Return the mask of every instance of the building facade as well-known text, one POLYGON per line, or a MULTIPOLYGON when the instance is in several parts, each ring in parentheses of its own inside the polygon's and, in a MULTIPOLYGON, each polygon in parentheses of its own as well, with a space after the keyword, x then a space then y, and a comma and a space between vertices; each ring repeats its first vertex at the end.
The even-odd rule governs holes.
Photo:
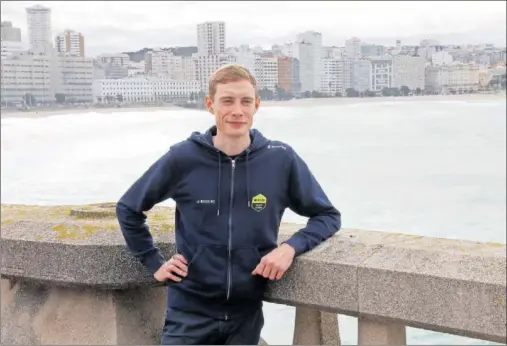
POLYGON ((53 48, 52 41, 51 9, 40 5, 36 5, 31 7, 26 8, 28 31, 28 37, 30 50, 37 52, 49 52, 53 48))
POLYGON ((159 100, 171 101, 176 99, 181 100, 189 100, 197 95, 200 90, 198 81, 178 81, 161 78, 143 76, 145 77, 134 77, 117 80, 102 79, 93 81, 93 91, 94 101, 98 103, 104 103, 125 102, 129 103, 144 102, 153 102, 159 100))
POLYGON ((71 56, 84 57, 85 53, 84 38, 82 34, 78 32, 70 30, 66 30, 55 37, 55 47, 58 53, 63 54, 67 56, 71 56))

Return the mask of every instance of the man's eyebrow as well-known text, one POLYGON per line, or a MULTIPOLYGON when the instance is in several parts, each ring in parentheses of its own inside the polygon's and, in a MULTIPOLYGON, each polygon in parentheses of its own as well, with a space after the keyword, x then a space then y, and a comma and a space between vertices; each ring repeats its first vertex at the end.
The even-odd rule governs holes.
MULTIPOLYGON (((236 97, 232 96, 224 96, 220 97, 220 100, 234 99, 236 97)), ((255 100, 252 97, 248 96, 244 97, 242 97, 242 100, 255 100)))

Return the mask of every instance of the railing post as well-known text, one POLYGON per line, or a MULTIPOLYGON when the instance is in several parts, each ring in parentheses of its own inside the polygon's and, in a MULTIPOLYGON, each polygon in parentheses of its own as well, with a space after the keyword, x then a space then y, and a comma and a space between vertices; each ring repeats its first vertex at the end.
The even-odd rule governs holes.
POLYGON ((96 290, 92 288, 64 287, 34 282, 18 281, 11 290, 9 280, 1 279, 2 306, 1 311, 1 334, 2 344, 19 345, 64 345, 69 344, 82 345, 86 344, 105 345, 159 345, 164 320, 166 292, 164 287, 141 287, 128 290, 96 290))
POLYGON ((406 345, 406 327, 403 325, 394 323, 373 321, 363 318, 358 318, 358 345, 406 345))
POLYGON ((296 307, 295 329, 294 330, 293 345, 340 345, 340 339, 339 334, 337 314, 324 312, 302 307, 296 307))

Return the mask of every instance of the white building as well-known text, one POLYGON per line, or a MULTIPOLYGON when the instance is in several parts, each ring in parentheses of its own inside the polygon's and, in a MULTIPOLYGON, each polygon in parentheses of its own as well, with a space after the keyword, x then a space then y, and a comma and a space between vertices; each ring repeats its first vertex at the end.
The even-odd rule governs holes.
POLYGON ((254 52, 248 45, 241 45, 241 46, 229 49, 227 53, 235 56, 235 62, 243 66, 249 70, 257 78, 259 77, 255 75, 255 64, 256 57, 260 56, 254 52))
POLYGON ((66 30, 55 37, 55 47, 57 52, 69 56, 76 56, 83 57, 85 56, 84 39, 83 35, 78 32, 70 30, 66 30))
POLYGON ((282 48, 282 52, 285 56, 293 58, 299 59, 299 44, 297 43, 285 43, 282 48))
POLYGON ((12 22, 8 21, 2 21, 1 24, 1 39, 2 41, 6 41, 21 42, 21 29, 19 28, 13 27, 12 22))
POLYGON ((219 55, 214 55, 206 56, 198 55, 194 56, 195 65, 196 73, 196 79, 199 83, 201 89, 207 92, 210 77, 214 72, 222 66, 227 64, 236 62, 236 58, 234 55, 226 54, 221 54, 219 55))
POLYGON ((24 49, 21 38, 21 29, 19 28, 13 27, 12 22, 6 21, 1 21, 1 56, 2 58, 18 53, 22 52, 24 49))
MULTIPOLYGON (((146 69, 145 62, 143 59, 142 61, 138 62, 132 62, 134 61, 129 62, 128 67, 128 75, 129 77, 137 75, 143 75, 146 73, 145 70, 146 69)), ((99 78, 101 79, 105 79, 105 75, 104 78, 99 78)))
POLYGON ((345 41, 345 49, 348 57, 352 59, 356 59, 361 58, 361 41, 360 39, 356 37, 352 37, 352 38, 345 41))
POLYGON ((221 54, 225 53, 226 47, 225 22, 205 22, 197 25, 197 29, 198 55, 214 55, 221 54))
POLYGON ((145 71, 151 75, 175 80, 195 80, 195 63, 192 57, 182 56, 177 56, 171 51, 156 49, 145 54, 145 71))
POLYGON ((425 59, 419 56, 412 56, 404 54, 400 54, 393 56, 393 87, 399 88, 402 86, 407 86, 411 91, 419 88, 423 90, 425 86, 425 59))
POLYGON ((436 40, 430 39, 426 39, 421 41, 418 50, 418 54, 426 60, 431 61, 431 59, 432 55, 438 51, 438 47, 440 46, 439 42, 436 40))
POLYGON ((477 90, 480 85, 480 67, 476 64, 456 64, 452 65, 432 66, 426 67, 426 89, 440 93, 447 93, 453 90, 457 92, 460 92, 464 90, 477 90))
POLYGON ((129 66, 127 65, 131 62, 130 61, 128 54, 102 54, 97 57, 97 61, 101 63, 102 64, 109 64, 124 67, 129 66))
POLYGON ((299 55, 300 69, 301 92, 312 91, 318 91, 321 85, 320 81, 321 71, 322 37, 321 33, 312 31, 307 31, 298 35, 297 39, 299 55))
POLYGON ((341 59, 346 57, 346 51, 344 47, 337 47, 334 46, 330 47, 322 47, 322 51, 321 58, 327 58, 325 57, 332 58, 341 59))
POLYGON ((15 41, 2 40, 1 43, 1 55, 2 59, 6 57, 10 56, 14 54, 20 53, 24 51, 24 48, 22 43, 20 40, 19 42, 15 41))
POLYGON ((72 103, 93 102, 93 92, 92 88, 94 73, 94 69, 93 58, 89 58, 76 56, 65 56, 61 55, 57 57, 56 79, 54 79, 55 85, 55 97, 58 101, 59 96, 56 94, 61 94, 65 95, 63 99, 68 103, 72 103))
POLYGON ((51 9, 36 4, 35 6, 26 8, 28 29, 28 37, 30 48, 30 50, 37 52, 48 52, 53 48, 52 41, 51 14, 51 9))
POLYGON ((381 93, 384 88, 393 88, 393 61, 391 57, 385 56, 387 57, 371 57, 371 85, 370 90, 379 94, 381 93))
POLYGON ((355 90, 359 92, 364 92, 371 89, 372 69, 372 65, 370 60, 366 58, 359 58, 361 59, 356 59, 352 61, 353 69, 353 81, 351 87, 355 90))
POLYGON ((278 57, 259 57, 257 65, 258 67, 256 71, 257 86, 260 91, 265 88, 272 91, 275 91, 278 84, 278 57))
POLYGON ((2 59, 2 101, 10 103, 21 102, 27 93, 33 96, 30 102, 46 104, 58 101, 73 102, 92 102, 93 98, 92 92, 93 72, 93 58, 57 56, 55 53, 41 54, 30 52, 17 54, 2 59))
POLYGON ((344 91, 348 89, 353 87, 354 77, 354 66, 355 60, 350 58, 343 58, 342 61, 342 83, 344 91))
POLYGON ((438 66, 445 65, 451 65, 453 62, 453 56, 447 51, 440 51, 433 53, 431 56, 431 61, 432 65, 438 66))
POLYGON ((343 60, 331 57, 326 57, 321 60, 322 69, 321 70, 322 74, 320 80, 321 84, 319 90, 321 92, 327 95, 332 96, 336 95, 336 92, 343 93, 343 60))
POLYGON ((54 72, 54 65, 50 56, 45 55, 25 54, 18 54, 1 59, 1 104, 24 104, 26 99, 27 105, 34 105, 42 103, 49 103, 54 101, 55 94, 54 91, 54 80, 56 76, 54 72), (25 97, 30 94, 33 97, 25 97))
POLYGON ((153 77, 133 77, 125 79, 113 80, 108 79, 96 80, 93 83, 93 94, 95 102, 101 103, 122 102, 134 103, 137 102, 153 102, 159 100, 190 99, 192 95, 196 96, 200 90, 198 81, 178 81, 153 77))

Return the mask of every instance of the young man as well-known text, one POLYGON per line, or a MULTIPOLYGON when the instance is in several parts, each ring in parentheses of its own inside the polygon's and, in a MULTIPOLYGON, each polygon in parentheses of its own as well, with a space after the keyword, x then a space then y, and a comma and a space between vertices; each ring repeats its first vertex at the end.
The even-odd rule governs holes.
POLYGON ((280 280, 296 256, 310 250, 336 233, 341 228, 341 214, 333 206, 305 163, 288 144, 266 139, 258 130, 251 130, 253 118, 260 105, 255 79, 248 70, 239 65, 226 65, 215 72, 210 80, 206 106, 215 117, 216 125, 203 134, 195 132, 186 140, 173 146, 139 178, 118 202, 116 212, 128 248, 142 262, 158 281, 169 281, 166 315, 161 344, 258 344, 264 321, 262 310, 262 300, 268 280, 280 280), (177 253, 167 263, 153 242, 143 214, 156 204, 169 198, 176 202, 175 231, 177 253), (309 219, 307 225, 281 245, 277 245, 278 231, 282 216, 287 207, 309 219))

